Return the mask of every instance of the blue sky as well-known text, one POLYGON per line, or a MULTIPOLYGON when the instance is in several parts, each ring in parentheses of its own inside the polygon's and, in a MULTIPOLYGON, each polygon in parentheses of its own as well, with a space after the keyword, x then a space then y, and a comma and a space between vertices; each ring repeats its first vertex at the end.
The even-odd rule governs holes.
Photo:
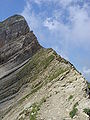
POLYGON ((42 45, 47 48, 52 48, 57 51, 57 53, 68 60, 75 65, 76 68, 80 71, 81 71, 88 81, 90 81, 90 0, 4 0, 0 1, 0 21, 1 21, 10 16, 15 14, 19 14, 23 15, 26 19, 29 25, 31 30, 33 30, 38 39, 38 40, 40 43, 42 45))

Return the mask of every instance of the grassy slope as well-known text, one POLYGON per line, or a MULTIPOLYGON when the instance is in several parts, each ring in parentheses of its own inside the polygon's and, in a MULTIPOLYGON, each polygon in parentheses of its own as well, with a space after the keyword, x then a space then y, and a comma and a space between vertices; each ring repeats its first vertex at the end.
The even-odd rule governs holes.
MULTIPOLYGON (((25 83, 27 82, 31 84, 31 90, 28 94, 23 97, 22 98, 19 102, 20 104, 26 99, 36 92, 49 82, 53 81, 54 80, 56 81, 58 77, 58 76, 62 75, 67 71, 69 71, 71 66, 67 64, 68 62, 63 59, 58 55, 57 56, 56 52, 51 49, 42 49, 36 53, 32 58, 23 68, 23 69, 20 70, 17 75, 17 79, 21 82, 20 85, 22 82, 25 83)), ((36 120, 36 118, 37 112, 40 106, 35 103, 35 105, 33 105, 33 108, 31 112, 30 113, 31 118, 30 119, 36 120), (35 114, 33 115, 31 115, 34 110, 35 114)))
MULTIPOLYGON (((60 76, 64 76, 65 72, 70 71, 72 66, 72 65, 68 63, 69 62, 65 60, 58 55, 57 56, 56 52, 51 49, 42 49, 38 51, 24 67, 17 73, 16 77, 17 81, 19 81, 18 85, 19 85, 21 88, 22 84, 29 83, 30 87, 30 92, 29 92, 24 96, 22 97, 18 103, 19 104, 23 104, 21 103, 25 100, 40 89, 49 82, 52 82, 58 80, 59 75, 60 76)), ((36 120, 37 111, 39 110, 40 105, 39 103, 35 103, 32 108, 33 108, 31 112, 29 113, 33 115, 29 115, 33 118, 30 119, 36 120), (34 115, 31 113, 35 113, 34 115)), ((71 95, 69 99, 72 99, 71 95)), ((72 112, 71 110, 71 114, 72 116, 72 112)))
POLYGON ((63 66, 64 63, 65 65, 65 60, 61 58, 61 57, 56 54, 56 52, 51 49, 41 49, 40 51, 36 53, 28 63, 21 69, 17 75, 17 76, 16 80, 17 78, 19 82, 19 85, 24 84, 29 82, 31 85, 31 92, 26 95, 23 99, 27 98, 28 97, 32 94, 38 91, 42 86, 55 79, 60 75, 69 70, 70 68, 71 67, 67 65, 67 60, 66 62, 66 66, 63 66))

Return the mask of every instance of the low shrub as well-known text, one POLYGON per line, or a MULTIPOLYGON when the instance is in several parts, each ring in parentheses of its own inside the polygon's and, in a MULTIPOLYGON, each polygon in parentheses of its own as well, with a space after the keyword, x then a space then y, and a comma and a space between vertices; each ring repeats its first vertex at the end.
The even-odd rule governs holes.
POLYGON ((72 119, 76 114, 78 110, 76 107, 78 106, 78 102, 76 102, 73 107, 73 109, 69 114, 72 119))
POLYGON ((84 111, 90 118, 90 108, 85 108, 84 111))
POLYGON ((71 100, 73 97, 73 95, 70 95, 68 99, 69 100, 71 100))

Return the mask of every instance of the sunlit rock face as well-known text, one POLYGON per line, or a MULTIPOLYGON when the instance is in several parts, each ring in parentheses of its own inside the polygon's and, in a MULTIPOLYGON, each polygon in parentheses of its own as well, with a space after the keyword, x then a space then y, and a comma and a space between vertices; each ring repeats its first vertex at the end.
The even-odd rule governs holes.
POLYGON ((90 120, 90 103, 89 94, 87 94, 87 88, 89 89, 89 85, 87 86, 87 83, 85 79, 76 69, 71 63, 63 58, 55 52, 52 48, 48 48, 48 49, 42 47, 38 42, 36 37, 33 32, 29 28, 25 18, 19 15, 15 15, 11 17, 0 23, 0 120, 90 120))

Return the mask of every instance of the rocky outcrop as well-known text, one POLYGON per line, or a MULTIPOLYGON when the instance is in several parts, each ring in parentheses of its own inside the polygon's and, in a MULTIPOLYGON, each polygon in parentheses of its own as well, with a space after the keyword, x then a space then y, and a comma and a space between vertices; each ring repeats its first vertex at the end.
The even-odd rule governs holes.
MULTIPOLYGON (((2 31, 7 31, 7 29, 10 25, 9 32, 10 30, 12 34, 8 34, 9 38, 6 39, 6 32, 5 33, 5 37, 3 36, 1 40, 0 50, 1 54, 0 69, 0 120, 89 120, 90 118, 90 100, 86 90, 87 90, 87 83, 85 79, 76 69, 69 61, 67 61, 56 53, 53 49, 46 49, 40 46, 35 36, 32 31, 30 31, 28 26, 25 20, 22 16, 15 15, 4 21, 4 22, 0 23, 0 28, 2 31), (15 30, 12 25, 13 24, 15 24, 15 30)), ((5 32, 1 32, 0 34, 3 34, 5 32)))
POLYGON ((28 58, 40 48, 40 46, 38 42, 36 37, 35 36, 31 30, 30 32, 28 25, 26 21, 23 16, 18 15, 14 15, 16 16, 13 16, 7 19, 1 23, 0 24, 0 62, 1 64, 6 62, 11 59, 16 59, 17 63, 21 61, 22 63, 23 59, 24 59, 24 60, 28 58))
POLYGON ((0 23, 0 40, 3 44, 1 45, 5 45, 4 44, 9 42, 13 40, 22 35, 24 35, 28 33, 29 32, 29 28, 24 18, 25 17, 23 17, 19 15, 15 15, 11 17, 0 23))
POLYGON ((0 23, 0 100, 2 100, 13 94, 17 92, 21 86, 16 88, 14 89, 14 83, 16 84, 17 80, 16 79, 12 80, 12 76, 14 75, 10 75, 10 74, 11 74, 23 66, 41 47, 37 40, 36 36, 34 34, 32 30, 31 32, 25 19, 25 18, 19 15, 15 15, 11 17, 0 23), (9 75, 11 76, 8 78, 9 75))

